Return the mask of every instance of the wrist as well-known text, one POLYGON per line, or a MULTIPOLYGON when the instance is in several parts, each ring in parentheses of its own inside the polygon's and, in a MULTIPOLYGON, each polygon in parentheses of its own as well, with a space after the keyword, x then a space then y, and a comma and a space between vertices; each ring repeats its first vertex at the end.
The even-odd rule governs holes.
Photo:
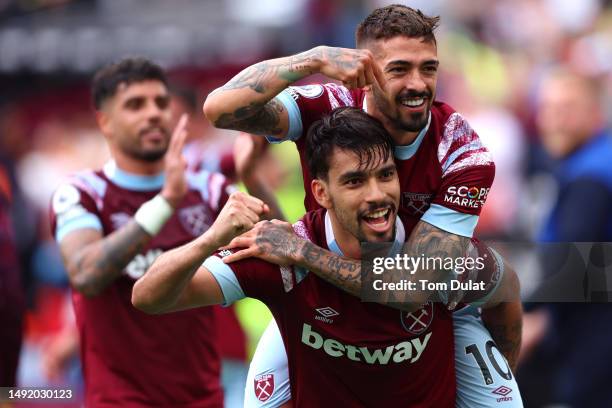
POLYGON ((314 245, 308 241, 300 239, 296 237, 297 238, 291 238, 298 240, 295 246, 297 249, 296 251, 290 254, 290 258, 293 264, 301 267, 308 268, 309 266, 306 258, 305 253, 308 249, 307 245, 314 245))
POLYGON ((176 209, 180 203, 183 197, 179 197, 165 190, 162 190, 159 194, 158 196, 162 197, 173 209, 176 209))
POLYGON ((168 201, 160 194, 158 194, 152 199, 142 204, 134 215, 135 222, 151 236, 157 235, 161 229, 172 215, 174 211, 174 209, 168 201))

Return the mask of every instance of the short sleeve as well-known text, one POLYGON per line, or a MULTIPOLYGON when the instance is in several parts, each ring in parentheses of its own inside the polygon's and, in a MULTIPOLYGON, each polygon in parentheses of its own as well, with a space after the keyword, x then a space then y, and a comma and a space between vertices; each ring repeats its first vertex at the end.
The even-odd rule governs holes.
POLYGON ((65 236, 74 231, 79 229, 92 228, 102 232, 103 228, 95 201, 89 194, 83 190, 70 183, 66 183, 59 186, 52 196, 50 208, 50 217, 52 233, 59 244, 65 236))
POLYGON ((276 100, 282 104, 287 111, 289 119, 289 127, 287 137, 283 139, 279 139, 272 136, 267 136, 267 140, 272 143, 277 143, 288 140, 295 141, 300 140, 310 127, 312 123, 319 119, 324 115, 339 107, 346 106, 356 106, 360 102, 361 96, 357 91, 352 91, 342 86, 332 83, 325 84, 316 84, 301 86, 290 86, 277 95, 276 100))
POLYGON ((223 258, 231 254, 232 250, 222 250, 205 260, 202 266, 209 270, 218 283, 224 296, 224 307, 245 297, 252 297, 263 301, 267 303, 287 292, 291 289, 295 279, 291 268, 281 267, 255 258, 251 258, 227 264, 223 262, 223 258))
POLYGON ((444 127, 443 135, 437 153, 442 172, 440 188, 433 199, 430 207, 423 216, 422 220, 451 233, 467 237, 471 237, 478 221, 479 216, 493 182, 495 174, 495 166, 489 152, 481 142, 478 136, 458 113, 453 113, 448 119, 444 127))

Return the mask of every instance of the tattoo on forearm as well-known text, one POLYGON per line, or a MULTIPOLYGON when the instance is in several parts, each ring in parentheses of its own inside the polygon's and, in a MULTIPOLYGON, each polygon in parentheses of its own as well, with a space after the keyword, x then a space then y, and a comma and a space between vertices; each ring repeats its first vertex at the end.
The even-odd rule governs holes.
POLYGON ((144 246, 150 241, 151 237, 136 222, 132 221, 126 225, 126 226, 101 240, 91 249, 76 255, 75 265, 78 272, 91 271, 86 279, 91 287, 105 286, 117 277, 136 255, 141 252, 144 246))
POLYGON ((522 323, 520 322, 510 325, 490 324, 485 322, 485 324, 490 333, 492 338, 495 342, 503 355, 505 356, 513 371, 515 370, 517 365, 519 352, 520 352, 522 331, 522 323))
POLYGON ((355 296, 360 296, 361 286, 361 265, 360 261, 352 260, 324 250, 310 242, 308 242, 303 245, 301 254, 305 262, 304 266, 328 282, 355 296))
POLYGON ((232 113, 223 113, 215 122, 215 126, 220 128, 240 130, 251 133, 269 135, 277 135, 283 132, 279 127, 280 123, 280 115, 285 109, 283 104, 274 99, 264 105, 254 104, 237 109, 232 113))

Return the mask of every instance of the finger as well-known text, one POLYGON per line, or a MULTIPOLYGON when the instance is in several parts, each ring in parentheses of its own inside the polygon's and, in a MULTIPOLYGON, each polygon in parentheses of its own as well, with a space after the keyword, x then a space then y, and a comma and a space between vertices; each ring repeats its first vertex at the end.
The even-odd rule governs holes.
POLYGON ((243 212, 244 217, 250 221, 251 225, 249 229, 250 230, 253 228, 256 223, 260 221, 260 217, 258 213, 248 208, 243 212))
POLYGON ((181 115, 181 116, 173 132, 171 139, 169 148, 169 152, 176 153, 182 151, 187 134, 186 130, 186 126, 188 122, 188 115, 185 113, 181 115))
POLYGON ((373 86, 377 86, 382 90, 384 90, 386 85, 386 80, 382 71, 379 66, 376 62, 372 62, 371 67, 372 67, 372 71, 376 81, 373 82, 373 86))
POLYGON ((371 64, 366 65, 365 74, 366 86, 368 86, 373 85, 376 81, 376 77, 374 76, 373 69, 371 64))
POLYGON ((228 264, 229 263, 235 262, 244 259, 254 257, 255 255, 254 251, 252 249, 248 248, 248 249, 241 250, 233 253, 227 256, 222 259, 224 263, 228 264))
POLYGON ((245 238, 244 234, 231 240, 230 243, 223 247, 219 248, 221 250, 237 248, 247 248, 252 246, 255 242, 254 238, 246 237, 245 238))
POLYGON ((357 86, 359 88, 363 88, 367 85, 365 73, 365 70, 360 70, 358 75, 357 86))
POLYGON ((350 89, 354 89, 356 84, 356 82, 352 80, 350 81, 343 81, 343 85, 347 88, 350 89))
POLYGON ((260 215, 264 213, 266 204, 261 200, 255 197, 251 196, 245 196, 243 203, 247 208, 253 211, 257 214, 260 215))

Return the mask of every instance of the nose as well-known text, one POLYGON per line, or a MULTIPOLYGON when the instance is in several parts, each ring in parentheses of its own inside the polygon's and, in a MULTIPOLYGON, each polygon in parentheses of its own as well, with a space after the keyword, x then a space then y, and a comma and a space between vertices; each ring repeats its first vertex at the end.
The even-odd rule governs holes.
POLYGON ((364 193, 364 198, 366 202, 370 203, 374 203, 379 202, 385 199, 386 195, 382 188, 381 184, 377 178, 374 177, 368 180, 366 191, 364 193))
POLYGON ((156 101, 149 101, 147 104, 146 111, 146 115, 148 120, 155 123, 160 121, 163 112, 161 108, 154 102, 156 101))
POLYGON ((406 76, 405 84, 404 84, 406 88, 410 90, 414 90, 418 92, 422 92, 427 89, 427 85, 422 76, 420 71, 417 69, 412 69, 406 76))

